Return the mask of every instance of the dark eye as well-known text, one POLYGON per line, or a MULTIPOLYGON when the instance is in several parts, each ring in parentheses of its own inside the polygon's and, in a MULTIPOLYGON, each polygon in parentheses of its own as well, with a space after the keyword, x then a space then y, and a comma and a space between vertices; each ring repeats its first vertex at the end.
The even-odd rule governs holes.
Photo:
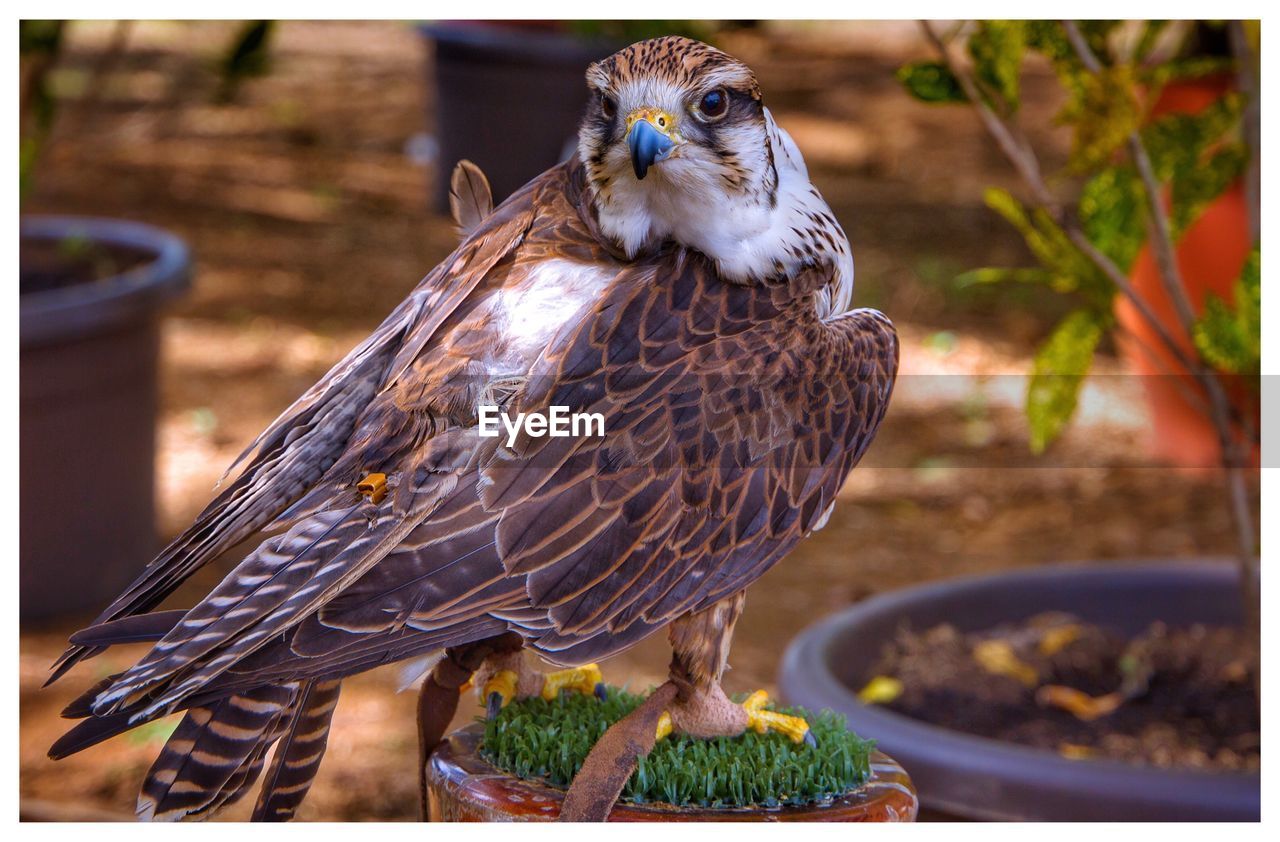
POLYGON ((727 93, 722 89, 716 89, 704 95, 698 105, 698 110, 705 119, 712 120, 717 119, 726 113, 729 101, 727 93))
POLYGON ((600 101, 601 111, 606 118, 611 119, 615 116, 617 109, 617 104, 609 95, 601 94, 600 101))

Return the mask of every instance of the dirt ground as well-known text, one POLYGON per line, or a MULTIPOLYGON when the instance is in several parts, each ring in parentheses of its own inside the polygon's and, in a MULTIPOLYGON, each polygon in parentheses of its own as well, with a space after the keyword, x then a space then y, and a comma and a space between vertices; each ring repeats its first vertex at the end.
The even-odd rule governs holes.
MULTIPOLYGON (((894 319, 903 337, 902 378, 878 440, 848 484, 829 524, 754 587, 734 643, 728 690, 773 689, 778 661, 788 640, 814 619, 879 591, 933 579, 1051 562, 1226 554, 1231 549, 1229 516, 1217 480, 1153 465, 1143 454, 1147 420, 1140 387, 1107 357, 1087 384, 1078 422, 1043 459, 1029 455, 1020 405, 1034 342, 1046 333, 1061 305, 1034 301, 1023 290, 952 292, 947 283, 963 268, 1024 262, 1021 246, 980 203, 985 185, 1017 186, 966 110, 926 108, 902 95, 892 76, 899 63, 927 53, 913 25, 797 25, 734 34, 721 44, 754 66, 777 119, 792 132, 853 243, 858 266, 856 303, 880 307, 894 319)), ((262 427, 370 330, 454 243, 453 227, 426 207, 431 169, 409 154, 431 125, 426 50, 410 24, 288 23, 281 28, 270 75, 248 82, 234 104, 214 105, 212 64, 230 25, 171 22, 136 26, 127 52, 90 108, 68 110, 25 210, 117 216, 159 224, 186 237, 198 259, 194 289, 165 322, 159 490, 163 535, 179 531, 208 499, 222 470, 262 427)), ((158 723, 54 765, 43 753, 66 726, 56 712, 91 679, 124 668, 139 652, 111 651, 50 690, 38 689, 68 632, 84 617, 24 631, 21 641, 21 792, 25 817, 130 817, 138 783, 173 723, 158 723)), ((416 813, 413 693, 396 693, 397 671, 385 668, 347 682, 327 758, 300 818, 408 820, 416 813)), ((669 652, 658 638, 602 665, 610 680, 641 688, 663 679, 669 652)), ((111 36, 109 24, 85 24, 74 28, 67 85, 94 62, 111 36)), ((1027 121, 1047 127, 1055 107, 1047 74, 1032 74, 1027 95, 1027 121)), ((207 571, 173 602, 189 604, 219 571, 207 571)), ((1059 157, 1066 139, 1032 132, 1059 157)), ((244 819, 250 806, 241 804, 226 817, 244 819)))

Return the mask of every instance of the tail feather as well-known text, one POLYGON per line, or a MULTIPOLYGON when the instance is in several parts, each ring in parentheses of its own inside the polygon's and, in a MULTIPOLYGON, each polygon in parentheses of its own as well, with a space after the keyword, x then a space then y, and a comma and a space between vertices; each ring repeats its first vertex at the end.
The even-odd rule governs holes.
POLYGON ((270 738, 262 740, 240 767, 232 776, 219 794, 206 807, 185 816, 189 820, 201 820, 211 817, 223 809, 236 803, 246 794, 256 781, 264 765, 266 754, 283 729, 284 719, 278 721, 274 733, 270 738))
POLYGON ((115 673, 104 678, 94 684, 70 702, 61 713, 61 717, 69 719, 81 719, 92 715, 92 704, 97 695, 109 688, 124 673, 115 673))
MULTIPOLYGON (((54 760, 62 759, 134 728, 138 723, 131 723, 129 714, 122 713, 105 716, 93 716, 83 719, 57 740, 49 749, 48 756, 54 760)), ((69 714, 64 710, 64 716, 69 714)))
POLYGON ((253 816, 253 821, 286 821, 292 818, 309 790, 325 753, 332 717, 338 702, 341 680, 309 681, 303 685, 290 722, 280 739, 269 770, 265 776, 253 816))
POLYGON ((138 800, 137 813, 142 820, 176 820, 207 815, 247 788, 245 780, 271 741, 282 718, 289 711, 298 691, 297 682, 279 686, 267 686, 223 699, 208 706, 190 709, 168 741, 146 777, 138 800))
MULTIPOLYGON (((212 501, 185 532, 176 538, 97 619, 99 626, 155 607, 197 570, 270 523, 315 484, 345 448, 359 415, 377 390, 383 371, 392 359, 402 332, 412 320, 415 302, 411 300, 397 308, 372 336, 349 354, 258 437, 228 470, 249 459, 235 481, 212 501)), ((76 664, 103 651, 102 646, 73 643, 55 663, 47 685, 59 679, 76 664)))
POLYGON ((177 625, 187 612, 184 608, 123 617, 118 619, 94 625, 72 634, 69 639, 72 644, 81 646, 102 647, 120 644, 158 641, 177 625))

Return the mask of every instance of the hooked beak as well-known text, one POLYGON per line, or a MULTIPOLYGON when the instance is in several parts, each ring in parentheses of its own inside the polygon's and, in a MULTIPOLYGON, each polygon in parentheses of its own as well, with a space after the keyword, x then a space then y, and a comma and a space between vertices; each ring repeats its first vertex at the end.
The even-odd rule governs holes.
POLYGON ((626 136, 636 177, 640 180, 644 179, 650 166, 667 158, 675 145, 675 141, 646 117, 642 117, 634 120, 626 136))

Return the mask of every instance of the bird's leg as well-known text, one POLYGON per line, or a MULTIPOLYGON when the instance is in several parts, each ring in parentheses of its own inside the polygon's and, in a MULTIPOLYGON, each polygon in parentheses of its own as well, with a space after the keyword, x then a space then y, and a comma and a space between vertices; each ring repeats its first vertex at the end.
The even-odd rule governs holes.
POLYGON ((538 696, 550 701, 556 699, 562 690, 585 694, 593 694, 603 700, 605 692, 602 675, 598 665, 593 664, 545 673, 531 667, 520 651, 492 654, 477 670, 473 680, 481 701, 485 705, 488 718, 494 718, 500 709, 513 700, 538 696))
POLYGON ((676 699, 659 720, 656 738, 661 739, 674 732, 701 738, 739 735, 749 729, 761 734, 776 730, 797 743, 815 744, 810 728, 803 718, 781 714, 767 709, 768 697, 764 690, 756 691, 741 705, 733 703, 724 692, 721 685, 734 626, 742 610, 745 595, 741 593, 698 612, 688 614, 674 621, 668 629, 674 653, 669 677, 677 687, 676 699))
POLYGON ((657 688, 639 707, 611 726, 594 745, 567 792, 560 815, 560 821, 605 821, 638 763, 638 758, 649 753, 656 741, 675 731, 702 738, 739 735, 749 728, 758 731, 781 730, 796 740, 811 742, 808 725, 801 718, 784 716, 763 709, 767 698, 762 691, 752 695, 743 706, 735 704, 725 694, 719 682, 726 666, 732 631, 743 607, 744 596, 741 592, 702 611, 686 614, 668 627, 673 653, 669 680, 657 688))
POLYGON ((431 754, 443 738, 445 732, 455 713, 462 688, 490 657, 518 655, 524 641, 518 634, 509 633, 462 646, 446 649, 444 656, 433 667, 423 683, 418 702, 419 772, 420 801, 422 820, 426 820, 429 810, 426 780, 426 764, 431 754))

